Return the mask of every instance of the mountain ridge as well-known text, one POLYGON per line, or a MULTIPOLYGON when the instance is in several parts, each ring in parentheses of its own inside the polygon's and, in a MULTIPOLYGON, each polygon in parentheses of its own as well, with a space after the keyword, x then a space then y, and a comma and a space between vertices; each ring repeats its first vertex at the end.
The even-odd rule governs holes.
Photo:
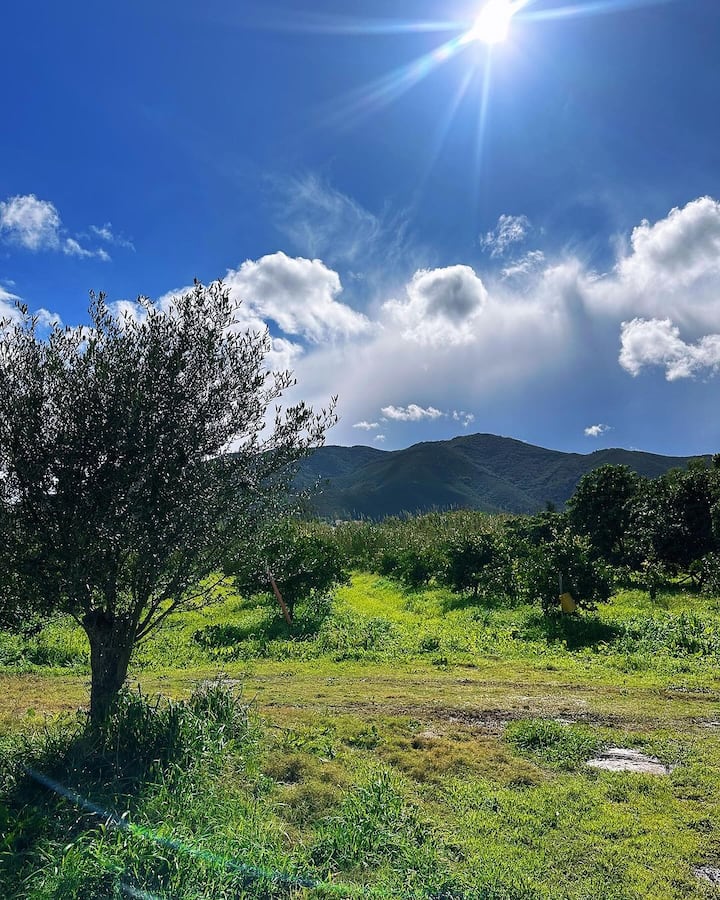
POLYGON ((479 433, 459 436, 448 440, 419 442, 401 450, 388 450, 360 445, 350 447, 330 445, 319 448, 300 464, 296 481, 299 487, 308 488, 319 481, 320 487, 310 501, 312 512, 327 519, 382 518, 391 515, 425 512, 436 509, 469 508, 492 512, 533 513, 551 503, 561 508, 586 472, 608 463, 627 465, 644 477, 657 477, 672 468, 686 466, 689 460, 697 457, 676 457, 619 448, 604 448, 585 454, 548 449, 508 437, 479 433))

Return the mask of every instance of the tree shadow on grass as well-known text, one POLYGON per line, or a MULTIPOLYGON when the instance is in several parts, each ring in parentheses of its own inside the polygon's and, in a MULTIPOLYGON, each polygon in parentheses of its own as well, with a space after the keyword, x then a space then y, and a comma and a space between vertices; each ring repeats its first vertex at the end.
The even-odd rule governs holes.
MULTIPOLYGON (((59 858, 79 839, 96 829, 132 830, 128 822, 147 796, 176 782, 176 791, 182 793, 186 778, 201 769, 219 770, 230 739, 239 747, 255 738, 246 705, 240 704, 229 686, 217 681, 202 686, 186 702, 149 701, 139 693, 122 691, 108 720, 101 726, 93 726, 82 713, 47 726, 41 734, 18 737, 0 762, 0 882, 6 890, 2 897, 25 896, 22 885, 48 863, 48 853, 59 858)), ((91 885, 78 884, 79 893, 72 892, 72 896, 116 896, 118 871, 98 872, 91 885)), ((147 859, 151 870, 155 851, 149 846, 147 859)))
POLYGON ((315 638, 323 623, 331 613, 330 601, 315 601, 298 604, 295 618, 291 625, 287 623, 275 606, 268 605, 261 620, 250 623, 240 622, 232 622, 209 625, 193 633, 193 640, 205 649, 212 650, 231 648, 253 640, 265 644, 271 641, 310 641, 315 638))
POLYGON ((543 640, 550 644, 563 644, 570 650, 578 650, 586 648, 598 649, 601 645, 613 644, 621 635, 620 625, 604 621, 597 616, 588 614, 566 615, 547 615, 537 612, 528 616, 521 629, 521 636, 527 640, 543 640))
POLYGON ((491 611, 513 609, 525 604, 525 600, 505 594, 489 591, 485 593, 480 593, 476 596, 471 593, 464 593, 452 594, 443 599, 442 608, 444 613, 474 609, 491 611))

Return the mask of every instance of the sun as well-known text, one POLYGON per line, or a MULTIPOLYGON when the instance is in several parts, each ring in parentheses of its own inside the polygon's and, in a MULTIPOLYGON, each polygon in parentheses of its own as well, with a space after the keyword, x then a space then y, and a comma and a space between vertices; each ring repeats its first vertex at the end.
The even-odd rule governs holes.
POLYGON ((487 0, 476 19, 471 33, 473 38, 487 44, 495 44, 504 42, 508 35, 512 18, 524 3, 511 0, 487 0))

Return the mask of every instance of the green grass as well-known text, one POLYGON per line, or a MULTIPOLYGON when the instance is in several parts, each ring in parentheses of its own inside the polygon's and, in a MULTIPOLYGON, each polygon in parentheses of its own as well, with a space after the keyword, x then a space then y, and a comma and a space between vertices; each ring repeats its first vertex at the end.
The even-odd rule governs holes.
POLYGON ((273 604, 247 601, 229 592, 212 608, 180 615, 138 650, 130 673, 147 693, 176 699, 153 712, 131 698, 105 745, 90 744, 73 710, 87 701, 87 654, 83 634, 68 620, 56 619, 31 641, 0 634, 0 896, 43 898, 120 897, 127 886, 163 898, 294 896, 355 896, 461 898, 656 898, 711 897, 693 875, 693 865, 720 865, 720 614, 717 600, 672 590, 651 603, 643 592, 622 591, 596 611, 567 619, 546 619, 533 607, 475 603, 442 590, 406 592, 389 580, 358 572, 331 605, 298 610, 298 624, 288 629, 273 604), (613 745, 637 747, 674 767, 668 777, 598 772, 583 765, 596 749, 613 745), (133 826, 120 829, 28 780, 19 763, 39 769, 133 826), (200 701, 192 693, 222 670, 226 687, 203 687, 200 701), (313 881, 313 888, 282 881, 286 877, 313 881), (243 695, 228 703, 228 689, 243 695))

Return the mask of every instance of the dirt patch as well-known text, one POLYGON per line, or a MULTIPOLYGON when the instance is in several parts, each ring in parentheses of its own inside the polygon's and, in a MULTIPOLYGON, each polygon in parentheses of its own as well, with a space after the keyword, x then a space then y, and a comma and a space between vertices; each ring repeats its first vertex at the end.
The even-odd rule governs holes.
POLYGON ((586 765, 593 768, 616 772, 632 772, 659 775, 668 775, 673 768, 667 766, 657 758, 648 756, 632 749, 613 747, 604 751, 587 761, 586 765))

